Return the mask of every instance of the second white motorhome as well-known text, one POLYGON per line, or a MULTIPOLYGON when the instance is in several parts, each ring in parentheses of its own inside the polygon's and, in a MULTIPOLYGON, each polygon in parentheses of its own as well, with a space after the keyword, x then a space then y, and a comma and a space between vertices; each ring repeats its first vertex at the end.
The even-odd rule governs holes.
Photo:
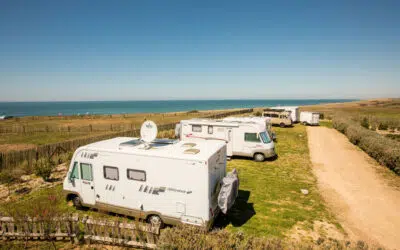
POLYGON ((257 161, 263 161, 267 158, 275 157, 275 146, 272 138, 266 130, 264 125, 254 122, 241 122, 205 119, 193 119, 189 120, 182 120, 179 125, 179 137, 184 141, 216 140, 220 140, 227 143, 227 156, 241 156, 250 157, 257 161))
POLYGON ((301 112, 300 117, 300 122, 304 124, 305 125, 319 125, 319 120, 320 114, 316 112, 301 112))
POLYGON ((247 116, 249 117, 244 116, 242 117, 227 117, 222 119, 223 121, 236 122, 253 122, 258 123, 266 127, 265 128, 271 139, 272 138, 275 142, 276 136, 276 134, 272 132, 272 127, 271 118, 267 117, 247 116))
MULTIPOLYGON (((76 207, 91 207, 144 219, 153 224, 175 224, 184 223, 206 227, 210 227, 220 210, 218 203, 224 204, 223 211, 229 208, 236 197, 238 185, 227 189, 222 181, 226 175, 226 143, 218 140, 193 142, 159 139, 146 140, 145 135, 140 138, 119 137, 94 143, 78 148, 73 155, 68 173, 63 183, 63 187, 67 200, 71 200, 76 207), (223 183, 225 200, 219 200, 219 194, 223 183), (231 193, 227 194, 226 190, 231 193)), ((147 121, 144 125, 153 125, 147 121)))
POLYGON ((293 123, 296 123, 300 121, 300 111, 298 106, 276 106, 278 107, 273 107, 270 109, 282 109, 286 111, 291 111, 290 115, 293 123))

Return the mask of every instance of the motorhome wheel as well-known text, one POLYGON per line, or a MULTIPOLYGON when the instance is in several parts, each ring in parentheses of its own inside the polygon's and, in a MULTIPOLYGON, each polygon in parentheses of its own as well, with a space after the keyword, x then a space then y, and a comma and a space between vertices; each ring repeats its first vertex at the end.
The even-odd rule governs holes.
POLYGON ((150 223, 153 226, 160 226, 158 227, 163 228, 164 224, 161 218, 157 215, 153 215, 149 216, 147 220, 149 224, 150 223))
POLYGON ((283 128, 285 127, 285 125, 282 121, 282 123, 280 123, 280 127, 283 128))
POLYGON ((78 209, 82 209, 83 208, 81 200, 79 196, 75 196, 77 197, 74 197, 72 201, 73 201, 73 205, 78 209))
POLYGON ((254 155, 254 160, 258 162, 263 162, 265 160, 265 156, 263 154, 259 153, 258 153, 254 155))
POLYGON ((307 122, 303 122, 303 125, 306 126, 307 124, 307 122))

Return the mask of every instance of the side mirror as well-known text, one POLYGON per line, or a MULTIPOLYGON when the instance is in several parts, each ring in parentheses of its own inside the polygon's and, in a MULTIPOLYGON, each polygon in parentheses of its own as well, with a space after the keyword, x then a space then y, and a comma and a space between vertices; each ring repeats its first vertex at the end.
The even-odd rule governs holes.
POLYGON ((75 178, 72 174, 72 172, 68 172, 68 177, 69 183, 75 184, 75 178))

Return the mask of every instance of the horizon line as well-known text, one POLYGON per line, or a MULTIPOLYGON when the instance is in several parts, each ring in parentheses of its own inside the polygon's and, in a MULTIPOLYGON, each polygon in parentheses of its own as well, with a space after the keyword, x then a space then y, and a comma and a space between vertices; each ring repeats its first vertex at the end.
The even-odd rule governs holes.
POLYGON ((143 102, 166 101, 226 101, 249 100, 259 101, 268 100, 363 100, 386 99, 395 98, 393 97, 382 97, 378 98, 260 98, 244 98, 210 99, 164 99, 134 100, 62 100, 58 101, 50 100, 46 100, 34 101, 30 100, 24 101, 0 101, 0 103, 48 103, 71 102, 135 102, 135 101, 139 102, 143 102))

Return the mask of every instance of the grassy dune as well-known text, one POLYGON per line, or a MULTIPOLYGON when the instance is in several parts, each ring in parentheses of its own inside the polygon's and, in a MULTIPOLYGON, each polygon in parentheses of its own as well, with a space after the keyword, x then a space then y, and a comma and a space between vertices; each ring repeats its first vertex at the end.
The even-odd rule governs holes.
POLYGON ((145 119, 150 119, 154 121, 158 124, 163 124, 177 122, 183 119, 189 119, 202 116, 208 116, 225 112, 227 111, 200 111, 198 112, 182 112, 158 114, 142 114, 120 115, 110 115, 86 116, 80 117, 76 116, 60 117, 29 117, 15 118, 10 120, 0 121, 0 151, 15 150, 41 145, 60 142, 65 140, 89 137, 117 131, 124 131, 139 128, 145 119))

